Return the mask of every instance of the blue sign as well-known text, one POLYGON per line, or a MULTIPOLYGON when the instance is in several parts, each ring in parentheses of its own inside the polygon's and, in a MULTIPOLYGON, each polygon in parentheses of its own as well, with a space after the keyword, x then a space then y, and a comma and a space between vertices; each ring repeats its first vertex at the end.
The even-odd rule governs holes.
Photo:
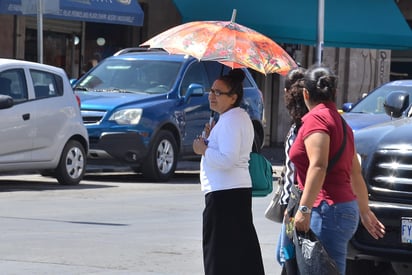
MULTIPOLYGON (((60 0, 58 10, 51 12, 47 8, 47 0, 42 0, 46 8, 43 12, 44 17, 67 20, 72 20, 92 22, 116 24, 142 26, 143 24, 144 14, 137 0, 60 0)), ((27 9, 23 14, 22 3, 23 1, 25 8, 28 4, 33 9, 37 6, 38 0, 0 0, 0 13, 22 15, 26 15, 27 9)), ((37 14, 32 11, 32 15, 37 14)), ((51 0, 55 2, 57 0, 51 0)))

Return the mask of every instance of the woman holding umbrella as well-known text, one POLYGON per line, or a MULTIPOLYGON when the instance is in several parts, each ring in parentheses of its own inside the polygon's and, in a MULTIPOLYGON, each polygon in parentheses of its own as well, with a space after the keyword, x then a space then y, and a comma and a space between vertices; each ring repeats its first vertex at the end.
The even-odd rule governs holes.
POLYGON ((251 180, 248 168, 249 155, 251 151, 254 137, 253 125, 247 112, 239 106, 243 96, 243 88, 242 83, 245 76, 241 69, 234 69, 227 75, 221 76, 214 82, 209 95, 210 108, 219 114, 219 121, 208 131, 207 140, 201 137, 197 138, 193 143, 194 152, 202 156, 200 178, 202 190, 205 194, 205 208, 203 214, 203 250, 205 275, 228 275, 232 274, 241 275, 259 275, 264 274, 264 270, 259 243, 252 219, 252 197, 251 180))

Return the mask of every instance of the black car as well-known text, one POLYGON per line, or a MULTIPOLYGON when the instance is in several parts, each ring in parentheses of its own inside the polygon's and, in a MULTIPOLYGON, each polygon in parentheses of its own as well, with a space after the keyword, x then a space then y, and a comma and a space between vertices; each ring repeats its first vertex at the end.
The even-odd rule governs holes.
POLYGON ((367 185, 371 209, 387 229, 384 238, 377 240, 373 239, 361 224, 350 243, 348 254, 348 263, 347 274, 412 274, 412 125, 411 108, 409 104, 409 94, 405 92, 393 92, 386 97, 384 106, 387 114, 392 117, 397 118, 406 113, 408 117, 362 129, 355 132, 355 140, 357 151, 361 160, 362 172, 367 185))

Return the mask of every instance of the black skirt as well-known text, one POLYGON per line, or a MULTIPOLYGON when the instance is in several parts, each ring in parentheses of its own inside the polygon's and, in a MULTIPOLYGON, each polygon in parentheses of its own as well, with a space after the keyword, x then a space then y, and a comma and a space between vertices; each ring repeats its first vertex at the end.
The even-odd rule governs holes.
POLYGON ((205 198, 206 204, 203 214, 203 245, 204 267, 206 275, 264 275, 264 270, 260 247, 255 228, 253 224, 252 211, 252 197, 250 188, 241 188, 211 192, 207 194, 205 198))

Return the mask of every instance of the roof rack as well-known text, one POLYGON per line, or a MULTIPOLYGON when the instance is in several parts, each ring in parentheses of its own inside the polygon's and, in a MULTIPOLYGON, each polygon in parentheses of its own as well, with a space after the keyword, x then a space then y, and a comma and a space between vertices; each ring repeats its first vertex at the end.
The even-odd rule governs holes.
POLYGON ((112 55, 115 56, 116 56, 128 53, 135 52, 158 52, 160 51, 165 52, 165 50, 160 48, 156 48, 142 47, 132 47, 130 48, 126 48, 119 51, 112 55))

